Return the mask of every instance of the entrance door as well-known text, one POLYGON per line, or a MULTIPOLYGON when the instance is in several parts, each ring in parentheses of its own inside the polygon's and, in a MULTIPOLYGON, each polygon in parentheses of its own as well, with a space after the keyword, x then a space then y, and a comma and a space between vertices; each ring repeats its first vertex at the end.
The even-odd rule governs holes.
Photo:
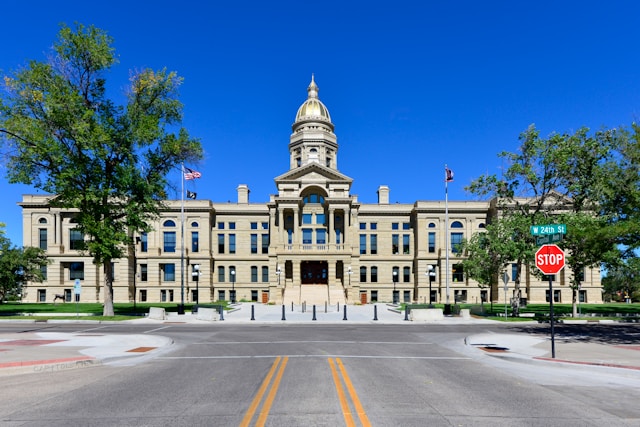
POLYGON ((325 261, 303 261, 301 264, 301 284, 328 284, 328 263, 325 261))

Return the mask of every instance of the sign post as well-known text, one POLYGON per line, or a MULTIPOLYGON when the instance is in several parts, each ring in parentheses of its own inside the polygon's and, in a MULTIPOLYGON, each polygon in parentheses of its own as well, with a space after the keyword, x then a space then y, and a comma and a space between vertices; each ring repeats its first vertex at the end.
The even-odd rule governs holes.
POLYGON ((552 281, 553 283, 553 276, 562 270, 565 265, 565 254, 556 244, 548 244, 541 247, 536 251, 535 256, 536 267, 542 272, 548 276, 549 280, 550 321, 551 343, 551 348, 552 358, 555 358, 554 320, 554 299, 552 281))
POLYGON ((504 298, 505 304, 504 302, 505 316, 505 321, 509 320, 508 319, 507 308, 507 294, 508 288, 509 276, 507 272, 505 271, 502 276, 502 278, 504 286, 504 298))
POLYGON ((74 293, 76 305, 76 312, 77 318, 79 317, 78 304, 80 298, 81 290, 81 283, 79 279, 76 279, 74 283, 74 293))

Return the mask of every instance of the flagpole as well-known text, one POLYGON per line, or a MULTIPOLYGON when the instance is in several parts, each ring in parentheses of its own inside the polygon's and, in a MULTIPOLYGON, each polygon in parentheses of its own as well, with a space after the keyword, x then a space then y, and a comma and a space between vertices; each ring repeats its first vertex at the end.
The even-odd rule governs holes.
MULTIPOLYGON (((448 187, 449 177, 447 172, 445 172, 445 244, 446 260, 445 269, 446 299, 446 305, 450 304, 449 276, 449 234, 448 227, 449 229, 448 212, 448 187)), ((445 171, 449 171, 447 165, 445 165, 445 171)))
POLYGON ((178 310, 178 314, 184 314, 184 305, 185 301, 184 294, 184 201, 185 173, 184 164, 181 164, 181 300, 180 309, 178 310))

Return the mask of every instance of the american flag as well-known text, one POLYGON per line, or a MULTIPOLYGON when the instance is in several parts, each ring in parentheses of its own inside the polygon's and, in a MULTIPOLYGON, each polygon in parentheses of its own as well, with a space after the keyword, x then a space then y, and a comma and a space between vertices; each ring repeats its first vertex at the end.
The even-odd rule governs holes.
POLYGON ((184 170, 184 179, 187 180, 192 180, 197 178, 201 178, 202 174, 199 172, 185 167, 184 170))
POLYGON ((446 166, 445 167, 445 182, 452 182, 454 181, 453 176, 454 178, 454 174, 453 171, 446 166))

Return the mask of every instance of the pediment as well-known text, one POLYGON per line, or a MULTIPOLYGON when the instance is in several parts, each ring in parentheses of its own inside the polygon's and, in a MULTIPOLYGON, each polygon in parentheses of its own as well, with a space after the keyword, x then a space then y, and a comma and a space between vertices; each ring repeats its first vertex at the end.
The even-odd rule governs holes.
POLYGON ((289 182, 293 181, 298 182, 339 182, 352 183, 353 179, 335 170, 316 163, 312 163, 289 171, 275 178, 276 183, 289 182))

